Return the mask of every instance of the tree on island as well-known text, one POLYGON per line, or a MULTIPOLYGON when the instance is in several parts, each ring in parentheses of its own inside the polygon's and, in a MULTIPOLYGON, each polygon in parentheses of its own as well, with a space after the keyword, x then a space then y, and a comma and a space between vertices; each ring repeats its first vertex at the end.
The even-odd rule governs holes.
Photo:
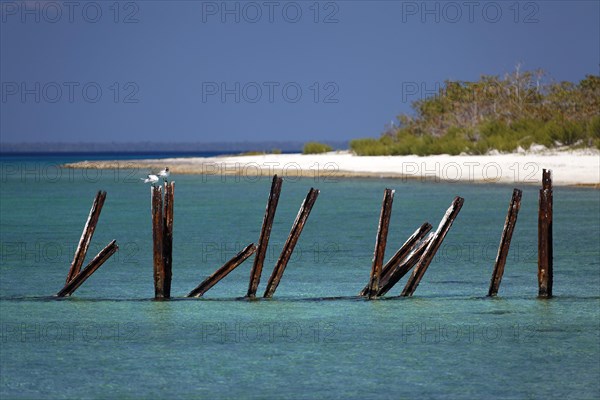
POLYGON ((491 150, 511 152, 520 148, 527 149, 535 143, 550 147, 564 146, 577 147, 600 147, 600 76, 588 75, 578 83, 548 81, 544 72, 540 70, 521 72, 518 66, 515 71, 502 77, 484 75, 477 82, 445 81, 434 96, 412 102, 413 115, 400 114, 397 118, 399 123, 386 130, 379 139, 367 138, 350 141, 350 147, 357 155, 456 154, 484 154, 491 150))

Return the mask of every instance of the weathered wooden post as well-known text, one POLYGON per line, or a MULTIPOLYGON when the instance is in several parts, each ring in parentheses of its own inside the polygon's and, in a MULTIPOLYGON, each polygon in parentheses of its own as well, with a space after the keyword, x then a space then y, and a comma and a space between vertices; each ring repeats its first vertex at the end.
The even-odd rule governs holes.
POLYGON ((170 182, 165 182, 164 188, 163 239, 163 256, 164 272, 163 295, 164 298, 170 298, 171 292, 172 268, 172 257, 173 235, 174 205, 174 181, 170 182))
MULTIPOLYGON (((432 226, 427 222, 426 222, 421 226, 412 234, 395 254, 389 259, 387 263, 383 266, 380 279, 380 287, 387 281, 397 266, 401 264, 404 260, 413 250, 426 234, 431 230, 432 226)), ((359 296, 366 296, 368 291, 369 286, 368 284, 360 291, 359 296)))
POLYGON ((165 273, 165 269, 163 247, 164 228, 163 223, 163 204, 162 191, 160 186, 152 186, 151 189, 152 200, 151 204, 153 240, 153 270, 154 276, 155 298, 165 298, 164 284, 166 276, 165 273))
POLYGON ((266 298, 271 298, 275 292, 291 256, 305 224, 316 201, 319 194, 319 190, 311 188, 305 199, 302 203, 289 235, 285 243, 279 258, 270 277, 265 291, 263 297, 266 298))
POLYGON ((249 245, 228 261, 189 293, 186 297, 200 297, 206 293, 211 288, 224 278, 242 263, 256 251, 257 247, 253 243, 249 245))
POLYGON ((379 291, 377 295, 382 296, 392 289, 394 285, 413 268, 422 256, 433 237, 433 234, 429 234, 428 237, 419 243, 410 254, 397 265, 395 266, 386 279, 381 282, 379 291))
POLYGON ((83 265, 87 251, 96 227, 106 196, 106 191, 98 191, 94 200, 76 250, 66 279, 66 283, 69 283, 80 271, 82 265, 83 265))
POLYGON ((464 203, 464 199, 457 196, 450 207, 446 212, 439 225, 434 235, 414 269, 402 292, 401 296, 412 296, 419 284, 422 278, 445 237, 451 227, 454 220, 460 211, 464 203))
POLYGON ((78 288, 109 258, 119 249, 115 239, 96 255, 91 262, 63 287, 57 294, 58 297, 62 297, 69 296, 78 288))
POLYGON ((514 229, 516 225, 518 213, 521 205, 522 191, 515 188, 509 206, 506 218, 496 259, 488 293, 488 297, 496 296, 502 279, 511 241, 514 229))
POLYGON ((379 291, 379 285, 383 261, 386 247, 392 208, 394 193, 396 191, 389 189, 385 189, 383 199, 375 245, 375 247, 370 278, 366 295, 369 299, 375 297, 379 291))
POLYGON ((276 175, 274 175, 268 200, 265 212, 257 249, 250 275, 250 279, 247 297, 254 298, 256 294, 260 280, 269 240, 278 202, 280 196, 283 180, 276 175))
POLYGON ((539 200, 538 229, 538 283, 539 289, 538 296, 548 298, 552 297, 553 275, 553 231, 552 227, 553 217, 553 195, 551 170, 543 169, 542 189, 540 189, 539 200))

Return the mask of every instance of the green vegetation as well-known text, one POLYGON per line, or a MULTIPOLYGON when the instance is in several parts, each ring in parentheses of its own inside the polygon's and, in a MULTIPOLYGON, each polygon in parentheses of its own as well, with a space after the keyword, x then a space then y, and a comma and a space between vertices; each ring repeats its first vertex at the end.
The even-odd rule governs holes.
POLYGON ((248 151, 237 154, 235 155, 238 156, 252 156, 270 154, 282 154, 282 150, 277 148, 275 148, 270 151, 248 151))
POLYGON ((412 102, 414 116, 398 115, 399 126, 391 128, 378 139, 369 138, 350 141, 350 147, 357 155, 381 155, 480 154, 493 150, 510 153, 520 147, 527 149, 534 143, 541 144, 547 147, 563 146, 600 148, 600 76, 589 75, 577 84, 566 82, 544 83, 542 70, 522 72, 518 70, 502 78, 494 76, 482 76, 478 82, 457 82, 447 81, 435 96, 412 102))
POLYGON ((333 150, 333 148, 329 145, 317 142, 308 142, 304 144, 303 150, 303 154, 317 154, 329 152, 333 150))

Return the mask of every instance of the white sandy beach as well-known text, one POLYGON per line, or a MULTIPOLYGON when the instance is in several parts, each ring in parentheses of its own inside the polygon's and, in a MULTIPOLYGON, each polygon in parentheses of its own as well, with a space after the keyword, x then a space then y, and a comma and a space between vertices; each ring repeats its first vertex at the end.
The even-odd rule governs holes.
POLYGON ((361 177, 413 179, 443 182, 458 182, 518 184, 537 184, 541 183, 542 169, 552 169, 554 185, 579 185, 600 187, 600 152, 596 150, 584 149, 585 150, 528 152, 488 155, 466 155, 452 156, 446 155, 424 156, 356 156, 348 152, 336 152, 314 155, 290 154, 275 154, 228 156, 205 158, 182 158, 83 162, 67 164, 67 168, 98 168, 103 169, 126 168, 138 168, 143 171, 156 170, 169 166, 173 174, 235 175, 250 176, 279 174, 288 179, 293 179, 302 176, 327 180, 345 177, 361 177))

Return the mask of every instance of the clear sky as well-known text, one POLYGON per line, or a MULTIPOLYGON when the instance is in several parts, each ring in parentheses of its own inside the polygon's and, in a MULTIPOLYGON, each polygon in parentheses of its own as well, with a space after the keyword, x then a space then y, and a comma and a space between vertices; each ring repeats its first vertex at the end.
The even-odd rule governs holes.
POLYGON ((578 81, 588 74, 598 74, 600 62, 600 1, 415 1, 243 1, 97 1, 93 2, 0 1, 0 108, 1 142, 195 141, 200 142, 287 140, 341 140, 378 135, 397 114, 410 111, 410 102, 428 94, 446 79, 475 80, 482 74, 501 74, 512 71, 519 61, 524 69, 544 68, 554 80, 578 81))

